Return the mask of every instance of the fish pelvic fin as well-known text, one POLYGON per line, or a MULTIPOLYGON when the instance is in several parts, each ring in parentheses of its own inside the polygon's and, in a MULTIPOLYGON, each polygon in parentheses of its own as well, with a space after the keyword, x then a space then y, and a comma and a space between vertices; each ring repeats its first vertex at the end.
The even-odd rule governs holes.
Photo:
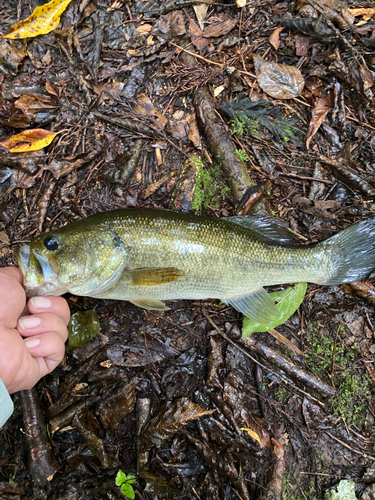
POLYGON ((318 244, 317 247, 330 254, 332 272, 330 276, 318 282, 318 284, 330 285, 348 283, 361 280, 366 279, 375 267, 375 217, 373 217, 353 225, 330 238, 318 244))
POLYGON ((227 303, 246 316, 260 323, 266 324, 270 322, 279 312, 274 302, 267 292, 262 288, 261 288, 249 294, 234 298, 223 300, 223 302, 227 303))
POLYGON ((144 309, 151 310, 169 310, 170 308, 166 306, 163 302, 155 300, 132 300, 134 301, 129 301, 133 304, 144 309))

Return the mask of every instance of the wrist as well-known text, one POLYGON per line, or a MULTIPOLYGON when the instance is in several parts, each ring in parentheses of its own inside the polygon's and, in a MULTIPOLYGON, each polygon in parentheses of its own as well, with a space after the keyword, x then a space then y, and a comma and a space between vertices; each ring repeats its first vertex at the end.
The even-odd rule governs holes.
POLYGON ((13 402, 3 382, 0 377, 0 428, 2 427, 12 414, 14 410, 14 407, 13 402))

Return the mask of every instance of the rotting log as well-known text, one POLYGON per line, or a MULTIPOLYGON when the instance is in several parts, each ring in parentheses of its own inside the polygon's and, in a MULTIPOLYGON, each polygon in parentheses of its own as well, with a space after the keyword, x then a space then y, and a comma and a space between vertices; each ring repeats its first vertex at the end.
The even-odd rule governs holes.
POLYGON ((216 160, 219 162, 224 173, 228 178, 234 200, 239 203, 248 189, 256 184, 251 178, 244 163, 236 153, 236 149, 231 139, 226 126, 215 111, 215 103, 207 87, 200 87, 195 92, 194 98, 195 103, 207 143, 216 160))

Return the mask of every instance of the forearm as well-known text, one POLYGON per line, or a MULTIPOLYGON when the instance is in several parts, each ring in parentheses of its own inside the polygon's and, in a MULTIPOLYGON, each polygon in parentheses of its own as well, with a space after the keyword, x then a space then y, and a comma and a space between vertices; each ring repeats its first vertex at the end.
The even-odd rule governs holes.
POLYGON ((2 427, 12 414, 14 409, 13 401, 12 400, 4 384, 0 378, 0 428, 2 427))

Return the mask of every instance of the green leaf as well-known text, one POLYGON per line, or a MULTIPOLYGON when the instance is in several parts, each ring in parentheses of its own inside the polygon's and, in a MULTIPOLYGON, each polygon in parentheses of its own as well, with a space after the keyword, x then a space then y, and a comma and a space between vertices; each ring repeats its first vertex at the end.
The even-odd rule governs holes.
POLYGON ((120 469, 117 474, 115 480, 116 487, 117 486, 121 486, 126 480, 126 474, 120 469))
POLYGON ((85 311, 80 311, 73 314, 70 320, 68 327, 69 335, 69 339, 68 343, 69 347, 78 347, 86 343, 96 336, 99 331, 100 327, 100 322, 95 310, 89 310, 85 311))
POLYGON ((137 479, 137 477, 133 474, 128 474, 126 480, 127 483, 129 484, 133 484, 137 479))
POLYGON ((133 488, 130 484, 126 483, 123 483, 121 487, 121 491, 125 497, 126 496, 127 498, 134 499, 135 497, 135 493, 133 488))
POLYGON ((270 293, 270 297, 276 302, 276 306, 279 312, 270 323, 264 324, 255 321, 244 316, 242 334, 244 338, 256 332, 265 332, 271 329, 273 329, 282 324, 296 311, 302 302, 306 292, 307 283, 302 282, 286 289, 270 293))

